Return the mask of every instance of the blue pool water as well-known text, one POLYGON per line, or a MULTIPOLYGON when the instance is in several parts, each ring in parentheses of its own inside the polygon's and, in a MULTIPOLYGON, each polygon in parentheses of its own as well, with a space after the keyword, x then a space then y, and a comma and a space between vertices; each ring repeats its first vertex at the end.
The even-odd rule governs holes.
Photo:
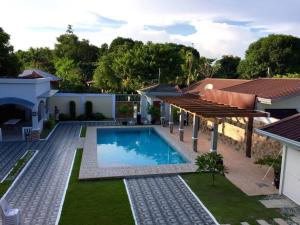
POLYGON ((185 163, 189 162, 173 148, 152 128, 104 128, 102 129, 97 129, 97 154, 98 166, 102 167, 113 166, 142 166, 185 163))

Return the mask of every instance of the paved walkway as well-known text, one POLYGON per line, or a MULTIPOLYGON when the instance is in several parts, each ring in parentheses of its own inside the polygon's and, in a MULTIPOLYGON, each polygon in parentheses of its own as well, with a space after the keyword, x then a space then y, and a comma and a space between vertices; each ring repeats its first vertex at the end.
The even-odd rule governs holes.
POLYGON ((28 143, 22 142, 6 142, 8 143, 3 142, 1 143, 0 141, 0 181, 2 180, 15 164, 22 156, 26 151, 28 148, 28 143))
POLYGON ((46 141, 41 141, 26 143, 15 143, 9 148, 13 149, 17 149, 20 145, 29 149, 37 149, 39 152, 34 159, 25 172, 13 187, 6 197, 10 205, 21 210, 21 214, 25 225, 33 224, 37 225, 42 224, 55 224, 68 176, 75 151, 79 133, 80 126, 71 124, 60 124, 49 139, 46 141))
POLYGON ((137 225, 154 225, 158 224, 175 225, 210 225, 217 224, 216 222, 208 212, 177 175, 171 175, 169 176, 159 176, 135 178, 131 178, 125 179, 126 186, 131 200, 131 204, 137 225))
MULTIPOLYGON (((272 171, 263 179, 268 169, 268 167, 258 165, 254 163, 254 159, 247 158, 242 151, 237 151, 230 145, 223 142, 219 139, 218 142, 218 152, 222 154, 224 158, 224 163, 228 170, 226 177, 246 194, 251 196, 260 195, 277 194, 278 190, 272 184, 274 175, 273 175, 272 171)), ((168 137, 172 139, 174 143, 180 143, 184 145, 191 150, 192 148, 192 126, 184 127, 185 131, 184 138, 184 142, 179 141, 179 131, 177 125, 174 129, 174 133, 170 135, 168 127, 160 127, 161 131, 168 137)), ((203 133, 199 132, 198 141, 198 153, 208 152, 210 148, 210 137, 203 133)))
POLYGON ((100 126, 115 125, 115 122, 104 121, 106 122, 68 122, 59 124, 48 140, 31 142, 5 142, 0 144, 0 165, 5 165, 5 171, 0 173, 0 175, 7 173, 13 165, 24 153, 28 149, 40 151, 10 191, 5 198, 12 207, 20 209, 24 225, 51 225, 55 224, 60 208, 68 176, 70 172, 72 161, 75 155, 75 151, 78 147, 82 147, 82 141, 79 135, 81 125, 96 126, 100 126))

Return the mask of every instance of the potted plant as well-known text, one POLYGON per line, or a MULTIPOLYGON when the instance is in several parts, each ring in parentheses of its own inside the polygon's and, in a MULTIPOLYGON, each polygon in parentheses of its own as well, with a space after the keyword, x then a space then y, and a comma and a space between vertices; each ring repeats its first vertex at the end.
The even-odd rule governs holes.
POLYGON ((156 119, 160 117, 160 110, 159 108, 152 105, 148 107, 148 114, 152 115, 151 116, 151 124, 155 124, 156 123, 156 119))
POLYGON ((274 173, 274 184, 277 189, 279 189, 280 182, 281 164, 282 159, 281 155, 276 156, 274 155, 267 155, 262 158, 257 160, 255 163, 261 165, 266 165, 272 167, 273 167, 274 173))

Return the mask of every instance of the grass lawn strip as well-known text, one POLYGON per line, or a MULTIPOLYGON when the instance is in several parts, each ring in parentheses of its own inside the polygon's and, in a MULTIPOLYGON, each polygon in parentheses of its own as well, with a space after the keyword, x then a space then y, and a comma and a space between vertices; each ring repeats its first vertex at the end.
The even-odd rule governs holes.
POLYGON ((277 209, 269 209, 264 207, 259 201, 260 197, 250 197, 245 194, 231 183, 226 177, 220 175, 216 175, 215 186, 212 186, 212 179, 210 174, 185 174, 181 176, 186 182, 192 190, 201 200, 208 209, 215 217, 219 223, 224 224, 230 224, 232 225, 239 224, 242 222, 247 222, 251 224, 257 224, 256 219, 263 219, 271 222, 273 218, 278 218, 282 217, 277 209))
POLYGON ((80 166, 83 150, 79 149, 76 154, 71 176, 65 199, 59 224, 62 225, 74 225, 78 224, 91 225, 99 224, 112 225, 134 225, 134 221, 125 187, 122 179, 104 180, 82 181, 78 180, 80 166))
POLYGON ((18 161, 9 173, 7 177, 5 179, 0 185, 0 198, 5 194, 10 187, 14 181, 24 168, 33 156, 34 155, 36 151, 28 150, 18 161))
POLYGON ((82 126, 80 132, 80 137, 86 137, 87 126, 86 128, 86 126, 82 126))

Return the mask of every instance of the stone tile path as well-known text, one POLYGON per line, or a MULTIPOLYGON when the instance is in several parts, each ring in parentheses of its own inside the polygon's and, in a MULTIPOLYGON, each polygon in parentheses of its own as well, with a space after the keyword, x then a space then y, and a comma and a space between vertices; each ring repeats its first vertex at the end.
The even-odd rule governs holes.
POLYGON ((157 176, 134 178, 126 178, 124 181, 130 197, 131 204, 137 225, 144 225, 167 224, 178 225, 198 225, 212 225, 217 223, 203 206, 187 187, 178 175, 170 175, 168 176, 157 176))
POLYGON ((28 148, 28 143, 22 142, 0 142, 0 181, 2 181, 2 180, 15 164, 22 156, 26 151, 28 148))
POLYGON ((31 142, 5 142, 0 144, 0 165, 5 165, 7 173, 14 163, 23 155, 26 150, 30 149, 39 151, 34 159, 6 196, 4 197, 12 207, 20 209, 24 225, 51 225, 55 224, 58 216, 65 188, 72 164, 76 149, 83 146, 82 141, 79 137, 80 125, 97 126, 103 126, 116 125, 115 122, 106 121, 104 122, 67 122, 59 124, 48 140, 31 142))

